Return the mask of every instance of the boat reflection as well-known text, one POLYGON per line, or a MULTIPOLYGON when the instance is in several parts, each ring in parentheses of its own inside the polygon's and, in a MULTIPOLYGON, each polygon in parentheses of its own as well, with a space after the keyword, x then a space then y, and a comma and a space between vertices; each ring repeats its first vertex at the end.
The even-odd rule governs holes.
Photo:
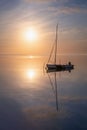
POLYGON ((52 89, 54 93, 56 100, 56 109, 58 112, 58 92, 57 88, 58 90, 57 85, 57 76, 55 71, 54 74, 54 81, 53 83, 50 75, 48 72, 48 74, 49 80, 52 87, 52 89))
POLYGON ((47 69, 46 71, 48 75, 50 83, 52 87, 52 89, 54 93, 56 100, 56 110, 58 111, 59 108, 58 103, 58 89, 57 78, 57 74, 59 71, 59 75, 61 71, 67 71, 71 72, 72 69, 75 69, 73 68, 68 68, 65 70, 61 70, 63 69, 58 70, 54 69, 47 69), (54 81, 51 77, 51 72, 53 72, 52 75, 53 73, 54 81))

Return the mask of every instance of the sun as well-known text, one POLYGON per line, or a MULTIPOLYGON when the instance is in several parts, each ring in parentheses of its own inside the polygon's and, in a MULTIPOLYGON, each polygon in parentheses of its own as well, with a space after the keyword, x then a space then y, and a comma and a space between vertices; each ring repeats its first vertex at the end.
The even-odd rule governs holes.
POLYGON ((32 42, 37 40, 38 38, 38 34, 36 30, 32 28, 28 29, 24 32, 25 41, 26 40, 32 42))

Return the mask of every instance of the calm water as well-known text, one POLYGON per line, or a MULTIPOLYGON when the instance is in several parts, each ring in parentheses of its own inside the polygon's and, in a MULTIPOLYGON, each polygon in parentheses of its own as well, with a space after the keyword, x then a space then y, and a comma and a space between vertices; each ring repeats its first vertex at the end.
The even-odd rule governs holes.
POLYGON ((43 65, 46 60, 46 57, 37 57, 17 56, 19 57, 13 56, 6 57, 1 55, 0 60, 0 130, 87 130, 87 56, 61 56, 61 62, 65 63, 70 60, 75 65, 75 69, 71 71, 71 73, 67 72, 63 72, 51 73, 46 73, 43 69, 43 65))

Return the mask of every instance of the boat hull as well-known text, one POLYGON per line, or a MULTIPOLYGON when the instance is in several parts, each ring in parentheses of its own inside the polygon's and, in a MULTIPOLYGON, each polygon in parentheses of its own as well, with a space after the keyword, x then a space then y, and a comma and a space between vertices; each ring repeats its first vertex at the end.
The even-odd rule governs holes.
POLYGON ((56 69, 58 67, 54 64, 48 64, 46 65, 47 69, 56 69))
POLYGON ((63 65, 59 64, 46 64, 46 68, 49 72, 49 70, 52 71, 50 70, 61 71, 69 71, 73 69, 74 69, 74 65, 70 64, 63 65))

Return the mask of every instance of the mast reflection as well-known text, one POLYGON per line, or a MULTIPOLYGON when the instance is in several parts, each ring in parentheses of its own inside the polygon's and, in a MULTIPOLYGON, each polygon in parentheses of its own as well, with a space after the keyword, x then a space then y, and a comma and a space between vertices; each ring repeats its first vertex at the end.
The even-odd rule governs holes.
POLYGON ((53 83, 49 73, 48 74, 49 80, 52 87, 52 89, 54 93, 56 100, 56 109, 58 112, 58 107, 59 109, 58 104, 58 94, 57 81, 57 76, 55 71, 54 74, 54 81, 53 83))
POLYGON ((66 70, 62 69, 57 70, 55 69, 47 69, 46 72, 48 75, 50 83, 52 87, 52 89, 55 95, 56 101, 56 110, 58 111, 59 110, 58 99, 58 89, 57 78, 57 74, 59 71, 59 75, 61 71, 66 71, 71 72, 71 70, 75 69, 73 68, 67 68, 66 70), (54 82, 52 82, 51 73, 54 74, 54 82))

